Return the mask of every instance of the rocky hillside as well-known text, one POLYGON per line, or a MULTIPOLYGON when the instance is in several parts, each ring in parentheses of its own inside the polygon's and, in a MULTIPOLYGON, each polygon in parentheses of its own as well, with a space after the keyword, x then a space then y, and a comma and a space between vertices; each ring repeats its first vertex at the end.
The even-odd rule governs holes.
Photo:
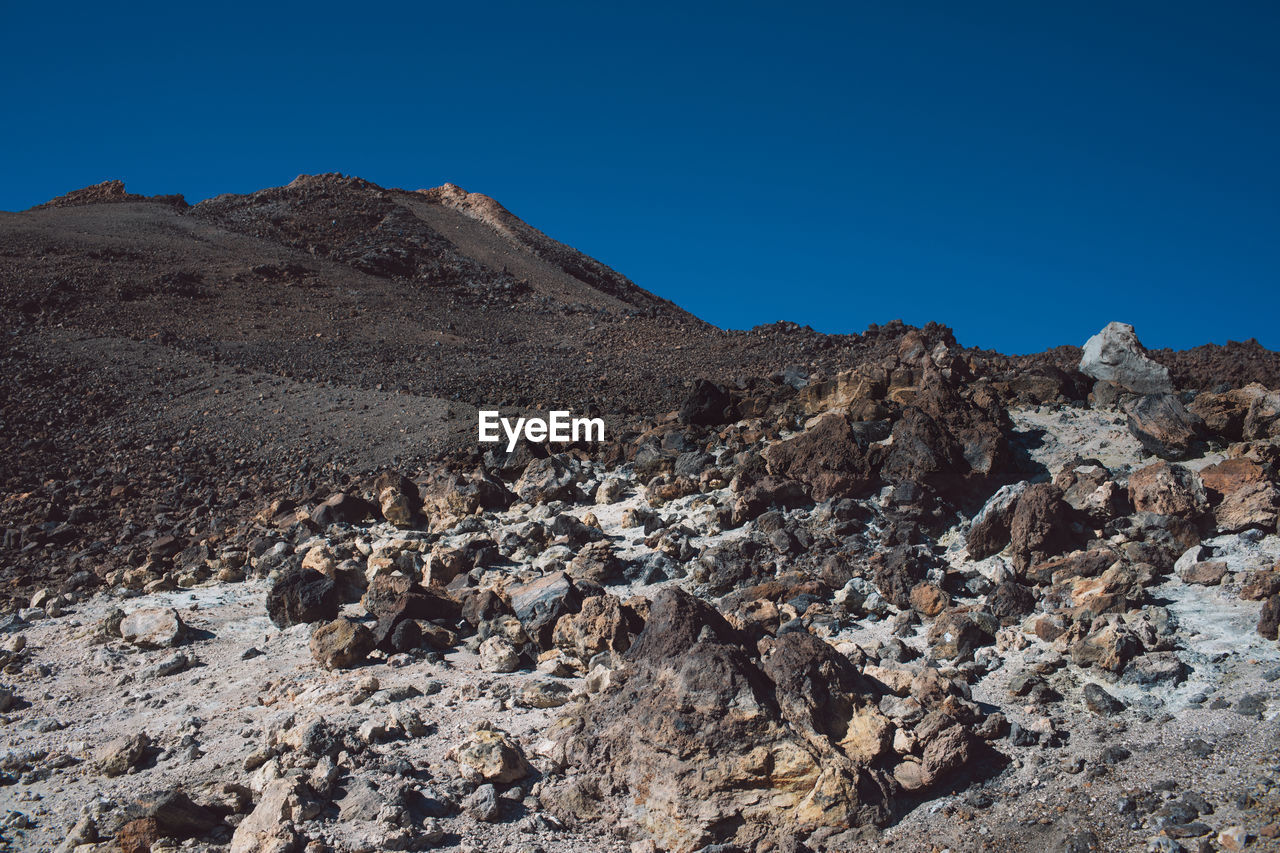
POLYGON ((893 325, 833 338, 785 323, 738 333, 712 328, 521 222, 492 200, 451 187, 403 193, 336 175, 189 207, 180 198, 140 199, 109 183, 0 220, 5 311, 3 568, 8 597, 0 656, 0 843, 12 850, 453 851, 1146 851, 1279 849, 1280 412, 1276 355, 1250 344, 1173 353, 1145 351, 1132 327, 1113 322, 1083 345, 1020 358, 960 347, 948 328, 893 325), (475 445, 475 407, 548 408, 553 403, 607 417, 604 445, 521 444, 510 454, 475 445))

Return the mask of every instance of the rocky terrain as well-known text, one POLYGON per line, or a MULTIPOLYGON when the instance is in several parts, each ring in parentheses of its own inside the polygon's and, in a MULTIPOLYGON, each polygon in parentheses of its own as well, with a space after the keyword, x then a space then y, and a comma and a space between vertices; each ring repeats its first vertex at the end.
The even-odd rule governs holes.
POLYGON ((1280 532, 1280 357, 1252 343, 1147 353, 1131 327, 1112 322, 1084 345, 1018 358, 961 347, 946 327, 878 326, 861 335, 827 336, 785 323, 744 332, 718 331, 522 222, 491 199, 451 187, 406 193, 339 176, 316 176, 247 196, 140 198, 109 182, 0 219, 0 299, 4 299, 3 613, 0 617, 0 843, 10 850, 377 851, 1175 851, 1280 849, 1280 532), (475 443, 475 410, 596 412, 609 423, 606 443, 493 449, 475 443))

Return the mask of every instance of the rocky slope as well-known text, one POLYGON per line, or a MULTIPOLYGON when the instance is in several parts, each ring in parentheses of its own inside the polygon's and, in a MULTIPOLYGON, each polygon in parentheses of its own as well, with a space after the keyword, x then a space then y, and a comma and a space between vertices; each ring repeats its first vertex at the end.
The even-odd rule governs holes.
POLYGON ((1213 376, 1216 353, 1146 353, 1132 328, 1113 322, 1084 346, 1019 359, 959 347, 947 329, 893 326, 835 339, 785 324, 734 334, 709 327, 517 220, 494 201, 450 187, 408 194, 333 175, 189 208, 180 198, 142 199, 106 184, 0 220, 6 313, 3 563, 11 604, 1 619, 0 843, 14 850, 784 850, 1280 850, 1280 778, 1275 681, 1280 678, 1280 400, 1273 353, 1253 351, 1238 372, 1213 376), (596 406, 611 423, 606 444, 479 452, 473 434, 477 405, 547 406, 596 406))

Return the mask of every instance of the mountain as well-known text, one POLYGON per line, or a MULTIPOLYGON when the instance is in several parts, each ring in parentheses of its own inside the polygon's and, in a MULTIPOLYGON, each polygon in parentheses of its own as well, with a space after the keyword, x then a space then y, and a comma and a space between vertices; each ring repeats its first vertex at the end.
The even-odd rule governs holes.
POLYGON ((140 197, 109 181, 0 218, 0 665, 0 721, 7 724, 0 790, 14 793, 1 840, 22 849, 425 849, 509 849, 517 836, 547 851, 710 850, 978 849, 1074 850, 1182 850, 1175 838, 1266 850, 1278 817, 1273 682, 1280 673, 1280 355, 1249 342, 1150 352, 1117 317, 1087 341, 1017 358, 961 345, 947 326, 888 324, 833 337, 785 321, 747 331, 719 330, 523 222, 492 199, 454 186, 403 192, 335 174, 244 195, 140 197), (605 420, 605 442, 519 443, 511 453, 477 443, 477 408, 518 416, 556 408, 605 420))

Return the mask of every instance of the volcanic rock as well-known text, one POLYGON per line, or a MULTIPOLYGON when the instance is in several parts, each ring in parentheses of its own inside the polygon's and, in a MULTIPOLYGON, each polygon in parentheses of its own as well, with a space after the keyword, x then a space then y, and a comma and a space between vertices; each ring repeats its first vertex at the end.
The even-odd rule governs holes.
POLYGON ((623 604, 617 596, 606 594, 587 598, 583 601, 579 613, 562 616, 554 626, 553 641, 556 647, 577 656, 584 664, 597 654, 605 651, 624 652, 629 649, 634 637, 643 628, 643 623, 637 615, 623 604))
POLYGON ((313 658, 327 669, 343 669, 358 666, 377 645, 374 635, 368 628, 361 624, 345 618, 338 618, 317 629, 310 639, 310 648, 313 658))
POLYGON ((1187 410, 1174 394, 1155 394, 1142 397, 1125 406, 1129 430, 1149 452, 1164 459, 1176 460, 1186 458, 1199 443, 1206 431, 1200 418, 1187 410))
POLYGON ((1033 564, 1070 550, 1080 539, 1075 511, 1063 501, 1061 489, 1050 483, 1037 483, 1030 486, 1018 497, 1010 523, 1010 546, 1011 560, 1015 568, 1024 572, 1033 564))
POLYGON ((803 483, 795 480, 768 475, 752 485, 736 499, 732 510, 731 521, 732 526, 737 527, 757 518, 770 509, 801 507, 811 502, 803 483))
POLYGON ((1280 592, 1271 596, 1263 604, 1257 626, 1257 632, 1266 639, 1276 640, 1280 631, 1280 592))
POLYGON ((1100 332, 1089 339, 1085 344, 1079 366, 1081 372, 1095 379, 1110 382, 1133 394, 1168 394, 1174 390, 1167 367, 1147 357, 1145 349, 1139 341, 1132 325, 1112 321, 1100 332))
POLYGON ((533 504, 559 500, 573 502, 582 499, 578 486, 580 474, 577 468, 564 455, 555 455, 531 461, 512 488, 515 494, 523 501, 533 504))
POLYGON ((725 388, 705 379, 698 379, 680 407, 678 415, 680 423, 695 425, 710 426, 722 424, 732 420, 734 415, 732 399, 725 388))
POLYGON ((256 807, 237 827, 232 837, 229 853, 287 853, 296 847, 298 840, 294 825, 314 817, 322 807, 304 781, 297 777, 284 777, 268 782, 256 807))
POLYGON ((300 568, 284 574, 272 587, 267 596, 266 606, 269 617, 276 626, 283 629, 293 625, 334 619, 338 615, 339 599, 335 581, 314 570, 300 568))
POLYGON ((1275 532, 1280 515, 1280 490, 1270 481, 1264 468, 1249 458, 1231 458, 1202 469, 1200 476, 1213 507, 1213 514, 1218 530, 1225 533, 1238 532, 1251 528, 1259 528, 1268 532, 1275 532))
POLYGON ((519 667, 519 654, 510 642, 503 637, 491 636, 482 643, 478 651, 479 663, 481 669, 488 672, 503 673, 510 673, 516 671, 519 667))
POLYGON ((485 782, 507 784, 524 778, 532 770, 518 744, 505 732, 482 724, 469 737, 454 747, 449 754, 454 761, 472 770, 485 782))
POLYGON ((797 437, 771 445, 764 454, 770 471, 773 475, 805 482, 814 501, 824 501, 834 497, 858 497, 867 494, 878 482, 875 459, 867 441, 865 430, 856 430, 846 416, 836 413, 830 413, 822 416, 797 437))
POLYGON ((972 660, 975 650, 994 642, 994 634, 999 622, 988 614, 951 610, 940 615, 929 628, 928 639, 933 655, 940 659, 962 661, 972 660))
POLYGON ((140 647, 155 649, 172 647, 181 643, 186 636, 186 627, 175 610, 168 608, 147 608, 134 611, 123 618, 120 624, 120 634, 124 640, 140 647))
POLYGON ((1090 682, 1085 684, 1082 689, 1083 700, 1086 708, 1095 714, 1102 716, 1112 716, 1123 711, 1125 707, 1124 703, 1114 697, 1098 684, 1090 682))
POLYGON ((1209 506, 1198 476, 1183 466, 1161 461, 1134 472, 1129 479, 1129 493, 1135 510, 1184 519, 1193 520, 1204 514, 1209 506))
POLYGON ((397 527, 402 528, 412 527, 418 514, 421 503, 417 488, 408 478, 394 472, 387 471, 378 477, 373 486, 383 518, 397 527))
POLYGON ((564 615, 578 611, 582 603, 582 595, 572 580, 563 572, 557 572, 507 590, 512 610, 530 638, 534 640, 542 650, 553 648, 552 638, 556 622, 564 615))
POLYGON ((822 642, 802 632, 783 635, 762 670, 736 642, 734 630, 704 602, 669 587, 655 599, 647 625, 627 655, 626 674, 592 702, 563 719, 556 738, 569 765, 592 769, 592 779, 569 782, 543 794, 554 812, 578 818, 609 814, 625 818, 664 849, 691 852, 709 843, 743 843, 780 831, 809 831, 819 826, 845 827, 887 819, 892 785, 882 774, 849 757, 880 753, 891 742, 892 726, 875 711, 873 687, 822 642), (609 761, 608 755, 628 755, 626 762, 609 761))
POLYGON ((966 536, 967 551, 971 559, 980 560, 998 553, 1009 545, 1012 521, 1017 502, 1029 485, 1025 480, 1015 484, 1003 486, 994 493, 974 518, 966 536))
POLYGON ((118 739, 103 747, 98 754, 97 763, 99 771, 105 776, 112 777, 123 775, 140 763, 151 745, 151 740, 145 732, 140 732, 134 735, 118 739))

